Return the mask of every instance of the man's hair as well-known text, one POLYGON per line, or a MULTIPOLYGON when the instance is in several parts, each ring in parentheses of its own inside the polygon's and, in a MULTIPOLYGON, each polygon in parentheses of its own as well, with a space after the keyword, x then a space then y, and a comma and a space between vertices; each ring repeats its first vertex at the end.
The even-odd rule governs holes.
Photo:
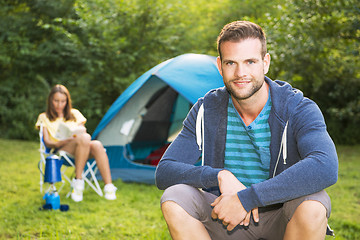
POLYGON ((266 41, 266 37, 264 32, 260 26, 254 23, 247 21, 235 21, 230 23, 229 23, 223 27, 217 39, 217 47, 218 53, 221 59, 221 44, 224 42, 228 41, 235 42, 239 42, 246 39, 259 39, 261 43, 262 47, 261 53, 264 58, 267 52, 266 41))
POLYGON ((47 103, 47 107, 46 114, 50 121, 54 121, 58 117, 52 102, 54 94, 58 92, 63 94, 66 96, 67 100, 66 106, 65 107, 63 111, 64 115, 64 117, 66 121, 71 120, 75 121, 75 118, 71 112, 72 107, 72 103, 70 94, 68 90, 65 86, 58 84, 51 89, 51 90, 48 96, 47 103))

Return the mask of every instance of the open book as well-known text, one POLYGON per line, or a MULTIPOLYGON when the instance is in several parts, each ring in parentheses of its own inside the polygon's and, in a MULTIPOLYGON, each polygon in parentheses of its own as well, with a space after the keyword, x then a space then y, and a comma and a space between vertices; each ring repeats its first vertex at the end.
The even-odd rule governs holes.
POLYGON ((70 126, 62 122, 60 122, 57 130, 55 136, 56 139, 62 140, 78 135, 76 134, 84 133, 86 132, 86 128, 83 126, 78 125, 74 125, 70 126))

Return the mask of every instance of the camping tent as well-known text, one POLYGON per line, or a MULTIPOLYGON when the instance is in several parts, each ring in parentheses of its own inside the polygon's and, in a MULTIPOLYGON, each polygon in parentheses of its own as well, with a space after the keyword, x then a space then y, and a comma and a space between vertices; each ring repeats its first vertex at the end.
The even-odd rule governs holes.
POLYGON ((113 179, 120 178, 124 181, 141 182, 153 184, 156 166, 145 164, 145 159, 156 149, 163 147, 173 139, 182 128, 182 122, 193 104, 209 90, 223 86, 222 78, 216 66, 216 58, 211 56, 199 54, 184 54, 168 60, 157 65, 142 75, 122 93, 109 109, 95 130, 92 137, 101 141, 106 149, 109 159, 113 179))

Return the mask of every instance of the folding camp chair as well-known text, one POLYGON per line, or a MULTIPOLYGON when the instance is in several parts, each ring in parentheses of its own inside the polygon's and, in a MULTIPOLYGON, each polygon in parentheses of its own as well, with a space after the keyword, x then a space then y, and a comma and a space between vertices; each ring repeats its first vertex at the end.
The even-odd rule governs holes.
MULTIPOLYGON (((40 160, 38 164, 38 167, 40 171, 40 192, 42 193, 44 189, 43 190, 44 184, 44 174, 45 170, 46 158, 47 157, 53 154, 53 150, 47 147, 46 146, 44 142, 43 135, 43 127, 44 126, 40 125, 39 136, 40 142, 40 146, 39 150, 40 154, 40 160)), ((67 166, 65 166, 61 168, 62 183, 58 191, 59 192, 60 192, 65 184, 65 180, 69 182, 70 185, 71 183, 71 182, 70 178, 65 175, 65 172, 67 168, 67 166)), ((45 191, 45 193, 49 191, 51 186, 49 186, 45 191)))
MULTIPOLYGON (((65 174, 68 167, 72 167, 75 171, 75 161, 72 157, 68 156, 67 152, 63 151, 56 151, 47 147, 44 142, 43 135, 43 127, 44 126, 40 125, 39 135, 40 141, 40 160, 38 165, 40 172, 40 192, 43 193, 44 177, 43 173, 45 169, 46 157, 52 154, 57 154, 63 163, 61 168, 62 184, 58 190, 59 193, 64 186, 67 181, 72 188, 72 183, 71 179, 76 174, 74 170, 70 178, 65 174)), ((82 177, 87 184, 100 196, 103 196, 103 193, 96 177, 96 172, 97 174, 98 169, 96 165, 96 161, 93 159, 91 159, 86 162, 85 168, 82 174, 82 177)), ((69 198, 71 191, 65 196, 69 198)), ((46 191, 49 191, 50 186, 46 191)))
MULTIPOLYGON (((87 161, 85 168, 82 174, 82 177, 84 180, 99 196, 103 196, 103 193, 96 177, 96 172, 97 174, 98 169, 96 165, 96 161, 93 159, 87 161)), ((65 151, 58 151, 64 166, 65 165, 70 166, 75 168, 74 159, 68 155, 65 151)), ((71 190, 67 195, 66 197, 69 197, 71 193, 71 190)), ((71 182, 71 181, 70 178, 66 180, 71 182)), ((65 174, 64 178, 68 178, 65 174)))

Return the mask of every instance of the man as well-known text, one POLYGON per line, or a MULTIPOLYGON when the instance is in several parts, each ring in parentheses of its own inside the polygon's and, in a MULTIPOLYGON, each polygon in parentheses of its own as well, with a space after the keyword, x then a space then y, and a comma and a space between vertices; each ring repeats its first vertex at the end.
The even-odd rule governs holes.
POLYGON ((168 149, 159 164, 156 173, 156 183, 159 189, 166 189, 161 200, 163 214, 173 239, 324 239, 331 207, 330 200, 324 189, 335 183, 337 179, 338 162, 335 146, 327 132, 323 117, 317 105, 287 83, 280 81, 273 81, 266 77, 270 64, 270 56, 267 52, 265 35, 261 27, 253 23, 244 21, 237 21, 228 24, 223 28, 218 38, 218 53, 217 64, 226 87, 210 91, 193 106, 184 122, 184 128, 168 149), (202 166, 193 165, 202 157, 202 166))

